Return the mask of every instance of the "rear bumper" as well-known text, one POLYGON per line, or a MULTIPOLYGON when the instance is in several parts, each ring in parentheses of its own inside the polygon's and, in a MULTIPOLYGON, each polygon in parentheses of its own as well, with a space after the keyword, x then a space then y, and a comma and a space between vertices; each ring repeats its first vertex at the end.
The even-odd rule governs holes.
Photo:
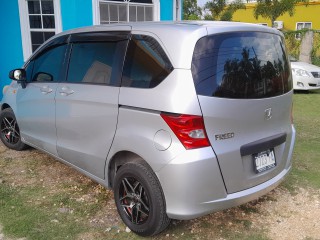
POLYGON ((291 167, 291 160, 295 139, 295 130, 292 125, 292 131, 291 138, 288 142, 290 146, 286 167, 276 176, 263 183, 245 190, 227 195, 226 189, 220 171, 219 165, 214 153, 211 148, 205 148, 198 150, 189 151, 175 159, 157 173, 164 192, 166 200, 167 214, 172 219, 188 220, 214 212, 243 204, 264 195, 279 185, 290 171, 291 167))
POLYGON ((243 191, 231 194, 228 194, 225 198, 211 201, 202 203, 200 204, 205 205, 208 210, 208 211, 203 214, 205 214, 209 213, 213 211, 222 210, 228 208, 229 208, 243 204, 258 198, 266 194, 275 188, 283 181, 285 176, 288 174, 291 169, 291 165, 289 168, 284 170, 279 174, 275 177, 268 181, 264 183, 243 191))

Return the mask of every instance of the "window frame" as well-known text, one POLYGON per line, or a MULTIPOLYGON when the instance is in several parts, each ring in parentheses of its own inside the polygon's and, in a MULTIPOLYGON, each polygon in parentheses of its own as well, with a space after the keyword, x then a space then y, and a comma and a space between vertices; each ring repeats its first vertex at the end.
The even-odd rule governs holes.
MULTIPOLYGON (((23 56, 24 61, 27 61, 28 59, 32 54, 31 31, 29 20, 28 4, 28 0, 18 0, 19 11, 20 19, 20 27, 22 40, 23 56)), ((58 0, 52 0, 53 2, 54 10, 55 30, 55 34, 62 32, 61 12, 60 5, 60 1, 58 0)), ((46 32, 46 31, 46 29, 41 29, 41 32, 46 32)), ((52 32, 54 30, 50 29, 47 31, 52 32)))

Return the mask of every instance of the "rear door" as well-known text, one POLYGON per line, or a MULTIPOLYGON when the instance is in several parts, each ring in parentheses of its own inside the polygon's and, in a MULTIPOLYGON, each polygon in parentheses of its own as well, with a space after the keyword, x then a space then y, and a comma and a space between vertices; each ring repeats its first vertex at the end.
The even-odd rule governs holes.
POLYGON ((289 147, 285 140, 291 135, 291 126, 290 115, 292 100, 292 84, 289 65, 285 52, 282 38, 276 34, 257 32, 238 32, 210 35, 198 40, 193 57, 192 71, 204 119, 206 130, 213 149, 217 156, 228 193, 237 192, 254 186, 264 182, 280 173, 286 166, 289 147))
POLYGON ((71 48, 70 60, 66 82, 60 83, 57 89, 56 103, 57 148, 59 157, 80 168, 100 178, 104 178, 105 161, 115 133, 117 123, 118 109, 118 99, 122 65, 127 44, 128 36, 128 32, 112 33, 105 32, 81 33, 72 35, 70 40, 71 48))

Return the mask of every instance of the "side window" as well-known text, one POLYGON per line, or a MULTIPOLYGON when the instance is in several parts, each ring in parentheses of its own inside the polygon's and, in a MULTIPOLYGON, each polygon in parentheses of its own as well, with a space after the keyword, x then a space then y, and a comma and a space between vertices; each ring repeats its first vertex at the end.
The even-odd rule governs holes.
POLYGON ((67 80, 69 82, 77 83, 81 82, 83 83, 102 84, 106 84, 110 85, 112 69, 115 63, 115 55, 116 50, 117 42, 90 42, 86 43, 73 43, 72 49, 67 80))
POLYGON ((158 42, 154 38, 147 36, 137 35, 132 37, 131 41, 130 41, 124 66, 122 81, 122 86, 128 87, 145 88, 152 88, 156 86, 162 82, 171 72, 173 68, 167 56, 162 48, 158 42))
POLYGON ((63 70, 65 55, 67 45, 62 45, 52 48, 47 49, 49 50, 45 50, 38 55, 36 57, 33 61, 33 67, 32 78, 31 78, 33 82, 57 82, 61 80, 61 74, 63 70))

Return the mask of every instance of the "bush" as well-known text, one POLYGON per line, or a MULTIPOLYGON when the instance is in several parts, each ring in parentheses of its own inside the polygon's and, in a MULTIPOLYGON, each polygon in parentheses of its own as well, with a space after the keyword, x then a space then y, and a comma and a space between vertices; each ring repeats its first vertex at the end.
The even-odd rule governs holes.
POLYGON ((312 64, 319 66, 320 66, 320 32, 314 32, 314 38, 313 47, 311 55, 312 64))
POLYGON ((289 54, 297 59, 299 59, 300 50, 301 40, 296 39, 296 35, 299 34, 301 35, 301 33, 299 33, 296 31, 292 31, 288 32, 284 32, 286 47, 287 45, 287 49, 289 53, 289 54))
MULTIPOLYGON (((305 34, 308 30, 300 30, 298 31, 290 31, 284 32, 285 40, 285 41, 289 54, 297 59, 299 59, 301 40, 299 39, 303 38, 305 34)), ((310 30, 314 32, 313 49, 312 47, 311 58, 312 64, 319 66, 320 66, 320 31, 310 30)))

